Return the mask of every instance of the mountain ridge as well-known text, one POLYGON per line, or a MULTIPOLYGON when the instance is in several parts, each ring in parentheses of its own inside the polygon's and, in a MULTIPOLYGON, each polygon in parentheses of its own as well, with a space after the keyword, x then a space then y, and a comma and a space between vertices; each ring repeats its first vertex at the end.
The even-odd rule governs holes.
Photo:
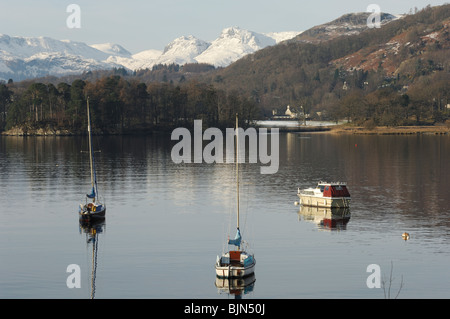
POLYGON ((236 60, 265 47, 299 34, 301 32, 274 32, 269 36, 235 27, 224 29, 217 39, 210 42, 199 39, 191 35, 178 37, 165 46, 164 51, 151 49, 133 54, 119 44, 111 43, 101 43, 89 45, 85 43, 68 40, 58 40, 48 37, 32 37, 12 36, 0 34, 0 80, 12 79, 17 81, 50 75, 59 76, 78 74, 87 71, 118 68, 125 68, 132 71, 149 68, 158 64, 168 64, 205 63, 220 67, 225 67, 236 60))
MULTIPOLYGON (((58 40, 47 37, 13 37, 6 35, 0 34, 0 80, 12 79, 18 81, 37 77, 74 75, 89 71, 123 68, 132 71, 148 69, 160 64, 174 64, 183 65, 187 63, 205 63, 221 68, 227 67, 238 60, 248 55, 270 46, 292 41, 307 42, 322 41, 342 35, 358 33, 367 28, 364 23, 370 13, 351 13, 342 16, 330 22, 310 28, 304 32, 300 31, 293 31, 261 33, 243 29, 236 26, 224 28, 217 38, 212 41, 204 41, 192 35, 181 36, 168 43, 163 50, 149 49, 133 54, 119 44, 113 43, 104 43, 90 44, 68 40, 58 40)), ((381 14, 381 23, 385 24, 399 17, 389 14, 381 14)))
MULTIPOLYGON (((363 31, 371 28, 368 23, 373 23, 373 21, 368 20, 372 13, 368 12, 358 12, 356 13, 347 13, 329 22, 314 26, 288 41, 293 42, 301 42, 318 43, 322 41, 327 41, 342 36, 346 36, 358 34, 363 31)), ((404 15, 392 15, 394 14, 380 12, 379 28, 391 22, 404 17, 404 15)))

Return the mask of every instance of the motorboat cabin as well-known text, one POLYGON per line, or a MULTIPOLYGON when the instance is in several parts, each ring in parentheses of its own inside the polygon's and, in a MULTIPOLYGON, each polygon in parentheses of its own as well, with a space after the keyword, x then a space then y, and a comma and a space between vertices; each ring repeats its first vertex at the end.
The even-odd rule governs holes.
POLYGON ((298 189, 298 195, 300 199, 300 204, 306 206, 326 207, 337 208, 344 208, 349 207, 351 197, 347 187, 346 183, 342 182, 319 182, 315 188, 308 188, 302 190, 298 189))

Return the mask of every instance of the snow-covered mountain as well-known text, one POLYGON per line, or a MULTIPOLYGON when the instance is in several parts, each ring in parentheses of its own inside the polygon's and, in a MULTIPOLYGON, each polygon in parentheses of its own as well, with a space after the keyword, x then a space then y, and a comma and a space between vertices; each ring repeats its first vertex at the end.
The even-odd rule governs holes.
MULTIPOLYGON (((163 51, 150 49, 134 54, 117 44, 107 43, 90 45, 80 42, 65 40, 57 40, 46 37, 33 38, 27 37, 12 37, 0 34, 0 80, 12 79, 16 81, 25 79, 50 75, 60 76, 70 74, 78 74, 85 71, 116 68, 125 68, 131 70, 136 70, 150 68, 158 64, 166 64, 207 63, 219 67, 225 67, 245 56, 269 46, 275 45, 282 41, 317 42, 324 41, 344 35, 356 34, 368 28, 367 19, 370 14, 366 12, 345 15, 328 23, 314 27, 304 32, 275 32, 263 34, 235 27, 225 28, 217 38, 210 42, 199 39, 193 36, 182 36, 174 40, 165 47, 163 51)), ((381 25, 402 17, 400 16, 381 13, 381 25)))
POLYGON ((181 36, 167 45, 163 51, 150 49, 135 54, 131 53, 120 45, 109 43, 88 45, 84 43, 66 40, 58 40, 46 37, 33 38, 29 37, 11 37, 7 35, 0 34, 0 79, 6 80, 11 78, 15 81, 49 75, 59 76, 80 73, 91 70, 118 68, 122 67, 132 70, 150 68, 156 64, 164 64, 207 63, 216 66, 225 67, 246 55, 266 47, 294 37, 301 32, 284 32, 265 34, 258 33, 234 27, 230 27, 223 30, 217 39, 211 42, 205 41, 192 36, 181 36))
POLYGON ((14 80, 20 80, 51 75, 75 74, 90 70, 107 69, 121 66, 106 62, 109 55, 84 43, 65 40, 57 40, 46 37, 30 38, 32 37, 11 37, 7 35, 0 34, 0 79, 6 80, 10 78, 14 80))
POLYGON ((163 51, 150 49, 151 50, 145 50, 133 55, 126 56, 112 55, 107 58, 106 62, 115 65, 119 65, 130 70, 138 70, 143 69, 152 68, 153 65, 157 64, 157 61, 161 55, 163 51))
POLYGON ((27 59, 32 57, 35 55, 43 53, 59 53, 71 56, 78 56, 85 59, 92 59, 99 61, 106 59, 108 54, 98 50, 84 43, 65 40, 57 40, 46 37, 39 37, 35 38, 29 37, 11 37, 0 33, 0 48, 1 56, 8 56, 14 58, 18 58, 27 59))
POLYGON ((166 46, 162 55, 158 58, 157 63, 162 64, 169 64, 173 63, 181 65, 188 63, 197 63, 196 57, 207 49, 211 44, 207 42, 199 39, 191 35, 189 36, 183 36, 176 39, 166 46))
POLYGON ((112 56, 131 57, 132 54, 127 50, 120 45, 111 43, 105 43, 103 44, 96 44, 90 45, 90 46, 107 54, 112 56))
POLYGON ((212 42, 210 46, 195 58, 196 62, 214 64, 212 65, 224 67, 241 58, 246 55, 271 45, 274 45, 278 42, 273 38, 266 35, 234 27, 224 29, 219 37, 212 42))
MULTIPOLYGON (((267 34, 263 34, 241 29, 237 27, 231 27, 223 30, 219 37, 212 42, 208 42, 197 38, 191 35, 187 36, 182 36, 174 40, 165 47, 163 51, 155 50, 148 50, 129 56, 123 56, 111 55, 107 61, 122 65, 122 66, 131 70, 150 68, 156 64, 171 64, 173 63, 181 65, 188 63, 207 63, 219 67, 225 67, 246 55, 266 47, 294 37, 302 32, 275 32, 267 34)), ((99 45, 95 46, 105 52, 111 53, 110 47, 101 48, 99 45)))

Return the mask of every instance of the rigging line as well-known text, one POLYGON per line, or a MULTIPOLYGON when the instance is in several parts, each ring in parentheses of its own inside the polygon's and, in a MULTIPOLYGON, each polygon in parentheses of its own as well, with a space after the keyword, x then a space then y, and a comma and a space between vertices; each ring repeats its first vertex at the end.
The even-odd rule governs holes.
POLYGON ((237 229, 239 229, 239 218, 240 220, 239 211, 239 204, 240 206, 239 199, 239 191, 240 193, 239 186, 239 177, 240 179, 239 172, 239 130, 238 119, 238 115, 236 112, 236 169, 237 189, 237 229))
MULTIPOLYGON (((227 224, 228 226, 227 233, 229 237, 231 234, 231 230, 232 218, 234 215, 234 210, 230 204, 229 208, 229 212, 227 218, 228 216, 227 224)), ((230 200, 231 202, 231 199, 230 200)))
MULTIPOLYGON (((253 206, 255 205, 251 204, 251 203, 249 199, 253 197, 250 196, 250 185, 254 185, 250 183, 246 183, 246 188, 247 186, 246 193, 246 211, 245 216, 244 223, 246 238, 249 239, 253 238, 253 226, 255 226, 251 223, 247 225, 247 221, 251 219, 254 213, 253 206)), ((247 240, 247 244, 249 247, 248 243, 249 243, 247 240)))
POLYGON ((246 185, 247 194, 246 199, 246 212, 244 216, 244 229, 246 229, 247 223, 247 219, 249 212, 249 187, 247 183, 246 185))

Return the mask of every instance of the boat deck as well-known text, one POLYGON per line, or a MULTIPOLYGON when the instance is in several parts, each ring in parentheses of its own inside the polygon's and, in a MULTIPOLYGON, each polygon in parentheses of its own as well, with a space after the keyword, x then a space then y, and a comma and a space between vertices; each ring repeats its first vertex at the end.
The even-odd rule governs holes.
POLYGON ((239 261, 235 260, 231 260, 230 262, 222 262, 221 261, 220 266, 230 266, 239 267, 243 267, 243 263, 239 261))

